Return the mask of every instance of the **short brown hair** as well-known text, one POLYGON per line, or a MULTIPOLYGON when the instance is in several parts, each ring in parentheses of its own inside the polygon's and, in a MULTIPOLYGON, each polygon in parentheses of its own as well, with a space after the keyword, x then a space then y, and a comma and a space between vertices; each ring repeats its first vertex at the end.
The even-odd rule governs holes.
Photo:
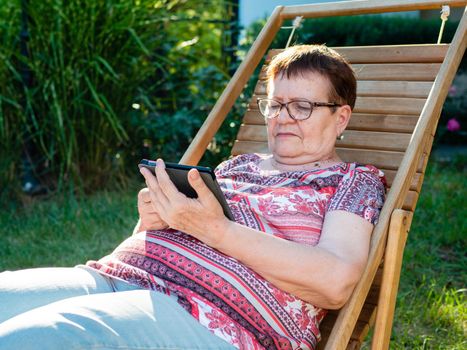
POLYGON ((304 74, 308 72, 318 73, 329 79, 331 86, 331 91, 328 91, 330 102, 335 102, 341 104, 348 104, 353 109, 355 105, 356 95, 356 80, 354 72, 350 65, 340 54, 324 45, 297 45, 286 49, 282 52, 274 57, 267 68, 267 78, 269 83, 280 74, 289 78, 304 74))

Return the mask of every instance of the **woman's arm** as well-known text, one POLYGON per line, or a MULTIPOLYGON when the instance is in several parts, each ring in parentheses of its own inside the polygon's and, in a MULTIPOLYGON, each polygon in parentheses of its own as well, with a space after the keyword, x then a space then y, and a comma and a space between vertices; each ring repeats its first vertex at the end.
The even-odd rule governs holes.
POLYGON ((350 296, 364 269, 368 257, 369 243, 373 225, 355 214, 342 211, 334 211, 328 213, 325 219, 320 240, 316 246, 307 246, 266 234, 232 222, 228 222, 222 238, 214 247, 226 254, 234 257, 261 275, 277 287, 317 306, 329 309, 334 309, 342 307, 350 296))
POLYGON ((228 220, 224 215, 221 207, 213 195, 205 185, 196 170, 191 170, 188 175, 190 183, 199 195, 197 199, 188 198, 178 191, 168 177, 163 168, 163 163, 159 162, 156 168, 157 179, 148 171, 141 169, 147 183, 152 202, 160 216, 170 227, 190 234, 209 245, 238 260, 258 273, 277 287, 319 307, 328 308, 339 308, 346 302, 363 271, 367 259, 372 225, 357 215, 341 211, 329 212, 325 219, 320 241, 316 246, 308 246, 285 240, 247 227, 228 220))

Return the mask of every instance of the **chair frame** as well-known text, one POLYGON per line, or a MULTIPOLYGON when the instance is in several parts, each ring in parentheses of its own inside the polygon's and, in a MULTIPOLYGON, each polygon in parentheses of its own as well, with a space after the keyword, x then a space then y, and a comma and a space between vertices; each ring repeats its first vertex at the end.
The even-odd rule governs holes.
MULTIPOLYGON (((439 118, 444 101, 466 48, 467 38, 467 11, 465 11, 437 75, 402 160, 381 213, 379 221, 373 232, 368 262, 362 277, 346 305, 340 310, 331 332, 325 344, 325 349, 342 349, 359 347, 360 344, 349 344, 350 339, 366 298, 381 262, 384 258, 384 266, 372 344, 372 349, 388 349, 402 260, 403 250, 412 219, 415 203, 411 211, 402 209, 410 187, 411 181, 418 169, 425 169, 439 118)), ((443 4, 455 7, 467 6, 466 0, 414 0, 410 1, 400 0, 361 0, 296 6, 280 6, 276 7, 246 56, 210 113, 180 162, 184 164, 196 165, 242 91, 249 78, 265 54, 274 37, 282 25, 283 21, 300 16, 311 18, 419 10, 440 9, 443 4)))

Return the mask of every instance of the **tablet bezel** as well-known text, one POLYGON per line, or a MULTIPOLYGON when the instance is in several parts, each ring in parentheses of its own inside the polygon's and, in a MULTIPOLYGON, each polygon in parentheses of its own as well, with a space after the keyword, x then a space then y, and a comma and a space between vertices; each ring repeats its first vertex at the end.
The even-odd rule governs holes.
MULTIPOLYGON (((172 181, 180 192, 184 193, 188 198, 197 198, 196 191, 189 185, 187 174, 190 169, 194 168, 198 170, 203 180, 208 187, 222 206, 225 216, 234 222, 233 216, 224 195, 217 181, 213 169, 207 167, 182 165, 182 164, 166 162, 165 165, 166 171, 172 181)), ((139 168, 144 167, 149 169, 155 175, 156 162, 148 159, 144 159, 138 164, 139 168)))

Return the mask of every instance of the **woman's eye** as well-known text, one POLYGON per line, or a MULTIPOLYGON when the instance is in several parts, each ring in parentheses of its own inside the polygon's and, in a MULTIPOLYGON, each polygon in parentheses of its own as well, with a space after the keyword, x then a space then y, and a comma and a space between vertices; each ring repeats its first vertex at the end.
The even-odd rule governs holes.
POLYGON ((302 111, 306 111, 310 110, 310 105, 307 103, 297 103, 295 104, 295 108, 296 108, 302 111))

